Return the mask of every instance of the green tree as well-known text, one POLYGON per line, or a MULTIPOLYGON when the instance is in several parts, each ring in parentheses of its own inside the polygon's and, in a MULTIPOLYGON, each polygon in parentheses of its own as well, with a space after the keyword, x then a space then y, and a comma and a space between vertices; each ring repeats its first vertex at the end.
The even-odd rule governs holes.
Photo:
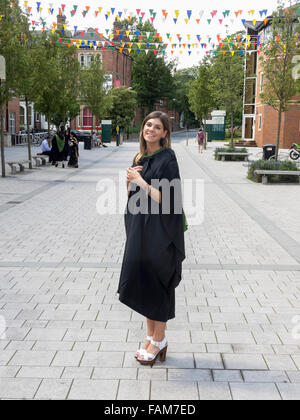
MULTIPOLYGON (((197 77, 194 81, 190 82, 189 87, 188 97, 190 105, 191 110, 199 120, 201 125, 204 119, 204 131, 206 134, 206 120, 208 117, 209 112, 211 112, 213 108, 215 103, 213 93, 212 65, 207 61, 209 60, 205 58, 198 68, 198 73, 197 77)), ((205 138, 205 143, 204 147, 206 148, 206 135, 205 138)))
POLYGON ((79 86, 80 66, 76 54, 76 47, 72 46, 70 47, 65 43, 61 42, 59 31, 53 34, 45 32, 37 36, 36 41, 38 46, 35 64, 36 80, 36 87, 35 110, 45 115, 48 122, 48 132, 50 135, 50 123, 54 124, 58 127, 61 123, 65 124, 67 120, 75 117, 80 112, 79 97, 79 86))
POLYGON ((278 156, 280 143, 280 135, 282 118, 282 114, 288 110, 293 96, 297 94, 297 84, 292 75, 294 67, 293 59, 297 52, 297 48, 295 35, 299 28, 297 13, 297 5, 286 9, 282 3, 273 14, 272 27, 272 39, 263 47, 263 56, 260 58, 265 80, 263 90, 260 95, 264 103, 270 106, 278 112, 277 138, 276 141, 277 145, 275 159, 278 160, 278 156))
MULTIPOLYGON (((223 107, 230 119, 231 137, 230 143, 233 148, 233 144, 234 124, 236 115, 242 116, 244 83, 244 57, 234 51, 231 43, 224 40, 223 42, 224 46, 222 50, 219 46, 211 59, 212 69, 212 90, 216 105, 219 109, 223 107)), ((233 34, 230 38, 235 38, 237 34, 233 34)))
POLYGON ((190 68, 175 70, 173 74, 174 96, 171 100, 170 107, 178 112, 180 116, 183 116, 184 120, 184 125, 191 125, 195 124, 195 117, 194 113, 190 110, 189 98, 190 84, 197 78, 198 68, 199 67, 195 66, 190 68))
POLYGON ((143 23, 134 18, 130 23, 126 20, 121 23, 121 27, 125 30, 129 28, 131 32, 135 32, 136 36, 132 40, 133 43, 140 41, 144 50, 148 43, 147 51, 138 51, 138 49, 132 50, 131 55, 133 59, 132 72, 132 85, 137 94, 138 103, 142 110, 143 114, 151 112, 154 108, 155 103, 161 100, 174 98, 174 87, 172 75, 174 68, 174 62, 167 63, 165 57, 165 50, 161 44, 157 39, 156 35, 157 31, 149 20, 143 23), (143 41, 139 40, 138 33, 143 35, 143 41), (159 44, 157 50, 155 44, 159 44), (149 37, 146 36, 148 32, 149 37))
POLYGON ((119 126, 119 128, 124 130, 128 130, 131 125, 135 115, 135 111, 137 106, 137 96, 136 92, 124 86, 120 86, 122 87, 112 89, 109 94, 111 102, 110 111, 109 109, 108 118, 112 120, 112 125, 114 133, 116 133, 116 127, 119 126))
POLYGON ((14 80, 12 83, 12 89, 17 97, 24 99, 26 110, 26 119, 27 141, 28 154, 29 168, 32 169, 31 139, 30 136, 30 105, 35 99, 37 90, 36 89, 36 79, 37 75, 35 69, 34 64, 37 60, 37 53, 38 49, 36 40, 34 39, 34 35, 29 29, 28 21, 24 19, 20 27, 21 31, 20 39, 17 39, 14 45, 14 71, 15 75, 14 80))
MULTIPOLYGON (((85 105, 89 110, 97 119, 99 123, 101 122, 111 105, 111 100, 109 95, 105 87, 105 83, 107 79, 107 75, 102 66, 101 58, 98 53, 94 58, 89 67, 84 68, 80 70, 80 99, 81 103, 85 105)), ((92 130, 94 127, 94 122, 92 122, 92 130)))
POLYGON ((22 12, 17 2, 11 2, 7 0, 2 0, 0 3, 0 13, 1 17, 0 24, 0 54, 4 57, 6 65, 6 80, 1 81, 0 86, 0 115, 1 147, 1 155, 2 177, 5 177, 4 134, 4 127, 3 123, 4 117, 4 108, 7 103, 15 94, 13 88, 18 77, 18 73, 16 65, 17 58, 19 51, 17 48, 19 41, 22 36, 22 27, 27 20, 26 16, 22 12))

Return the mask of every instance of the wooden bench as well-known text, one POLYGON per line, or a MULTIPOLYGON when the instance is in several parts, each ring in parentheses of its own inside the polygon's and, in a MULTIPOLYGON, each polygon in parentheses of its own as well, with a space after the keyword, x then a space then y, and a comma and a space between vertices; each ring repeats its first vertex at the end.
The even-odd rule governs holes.
POLYGON ((47 155, 37 155, 32 157, 35 161, 37 167, 43 165, 41 166, 46 166, 47 161, 46 158, 48 158, 48 163, 49 161, 49 156, 47 155))
POLYGON ((262 175, 262 184, 266 185, 268 182, 268 176, 271 175, 291 176, 298 176, 299 178, 299 184, 300 182, 300 171, 291 171, 273 170, 266 170, 260 169, 262 170, 255 170, 254 173, 258 175, 262 175))
POLYGON ((20 172, 24 172, 25 168, 24 164, 28 164, 31 162, 27 160, 25 160, 23 161, 7 162, 11 169, 11 174, 16 174, 17 172, 17 166, 19 166, 20 170, 20 172))
POLYGON ((240 156, 244 157, 244 161, 248 161, 248 159, 249 153, 241 152, 217 152, 218 156, 221 156, 221 160, 224 161, 226 156, 240 156))

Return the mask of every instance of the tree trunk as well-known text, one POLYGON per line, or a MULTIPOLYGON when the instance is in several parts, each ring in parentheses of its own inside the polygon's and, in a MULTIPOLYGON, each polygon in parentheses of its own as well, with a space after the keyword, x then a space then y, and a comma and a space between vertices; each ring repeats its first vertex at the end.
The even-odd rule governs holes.
POLYGON ((278 160, 279 149, 280 141, 281 122, 282 116, 282 111, 280 106, 278 113, 278 121, 277 138, 276 149, 275 158, 276 163, 278 160))
POLYGON ((30 132, 29 123, 29 105, 27 97, 25 97, 26 111, 26 117, 27 135, 27 139, 28 153, 29 169, 32 169, 32 163, 31 146, 30 132))
POLYGON ((50 137, 50 116, 48 113, 47 117, 48 125, 48 137, 50 137))
POLYGON ((205 115, 204 122, 204 137, 205 135, 204 140, 204 150, 208 149, 207 148, 207 140, 206 125, 206 121, 207 117, 205 115))
POLYGON ((231 112, 231 138, 230 145, 233 149, 234 146, 233 133, 233 112, 231 112))
POLYGON ((4 142, 4 126, 3 121, 4 117, 3 108, 0 104, 0 124, 1 142, 1 159, 2 173, 2 177, 4 177, 6 176, 5 171, 5 156, 4 151, 5 153, 4 142))

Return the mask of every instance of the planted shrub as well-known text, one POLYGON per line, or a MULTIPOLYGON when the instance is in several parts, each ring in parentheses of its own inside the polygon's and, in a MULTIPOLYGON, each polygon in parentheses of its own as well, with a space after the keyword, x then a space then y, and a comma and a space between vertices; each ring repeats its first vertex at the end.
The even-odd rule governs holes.
MULTIPOLYGON (((226 147, 228 148, 222 147, 217 147, 215 150, 215 155, 214 153, 215 160, 221 160, 221 156, 219 156, 220 151, 221 152, 236 153, 247 153, 247 149, 246 148, 226 147)), ((244 160, 244 157, 242 156, 225 156, 225 160, 235 161, 239 161, 244 160)))
MULTIPOLYGON (((255 174, 254 171, 260 169, 272 170, 293 171, 297 171, 298 169, 297 164, 288 160, 286 161, 281 161, 277 162, 275 161, 257 160, 259 161, 252 162, 249 168, 247 178, 255 182, 262 182, 262 175, 255 174)), ((269 175, 267 180, 270 182, 282 182, 280 181, 289 182, 295 182, 296 180, 294 176, 269 175)))

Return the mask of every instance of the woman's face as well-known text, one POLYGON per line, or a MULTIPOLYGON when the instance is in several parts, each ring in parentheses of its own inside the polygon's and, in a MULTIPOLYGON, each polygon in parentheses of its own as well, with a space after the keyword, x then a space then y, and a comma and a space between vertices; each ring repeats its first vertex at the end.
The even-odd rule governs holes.
POLYGON ((158 117, 147 121, 144 127, 143 132, 143 136, 145 140, 147 145, 159 145, 159 143, 161 139, 166 137, 167 133, 167 130, 164 130, 164 128, 163 124, 158 117))

